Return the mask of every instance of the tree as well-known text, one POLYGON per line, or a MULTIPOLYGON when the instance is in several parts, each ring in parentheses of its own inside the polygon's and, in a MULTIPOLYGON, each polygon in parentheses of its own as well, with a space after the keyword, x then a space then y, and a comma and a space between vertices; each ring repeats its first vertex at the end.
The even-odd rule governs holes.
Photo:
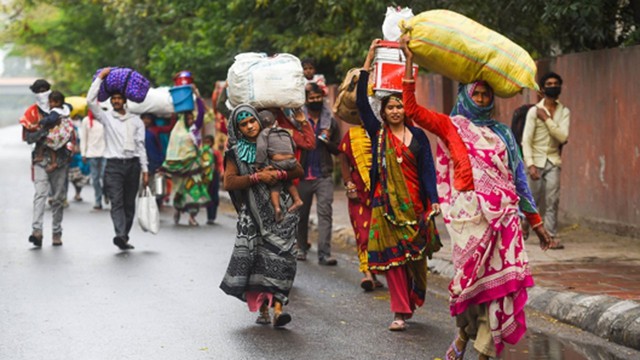
MULTIPOLYGON (((377 0, 56 0, 14 0, 5 9, 11 21, 4 31, 3 40, 16 43, 16 51, 44 59, 43 72, 55 81, 57 87, 70 93, 86 92, 91 77, 98 68, 105 66, 121 66, 132 67, 146 75, 156 85, 169 83, 173 74, 182 69, 192 70, 203 92, 212 91, 213 81, 225 79, 227 70, 236 54, 249 51, 265 52, 269 54, 287 52, 298 56, 315 58, 320 72, 334 83, 350 68, 360 66, 372 39, 382 37, 381 27, 388 4, 377 0)), ((536 58, 564 53, 635 44, 639 39, 640 0, 514 0, 498 3, 467 0, 414 0, 401 3, 412 7, 415 13, 438 8, 451 9, 472 18, 518 43, 536 58)))

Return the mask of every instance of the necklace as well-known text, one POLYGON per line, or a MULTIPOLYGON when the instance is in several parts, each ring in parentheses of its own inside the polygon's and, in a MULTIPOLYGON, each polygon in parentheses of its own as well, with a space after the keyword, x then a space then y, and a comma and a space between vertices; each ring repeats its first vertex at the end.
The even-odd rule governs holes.
POLYGON ((401 164, 403 160, 402 153, 402 147, 405 143, 406 130, 406 126, 404 126, 403 129, 402 143, 398 146, 395 147, 396 157, 397 162, 400 164, 401 164))

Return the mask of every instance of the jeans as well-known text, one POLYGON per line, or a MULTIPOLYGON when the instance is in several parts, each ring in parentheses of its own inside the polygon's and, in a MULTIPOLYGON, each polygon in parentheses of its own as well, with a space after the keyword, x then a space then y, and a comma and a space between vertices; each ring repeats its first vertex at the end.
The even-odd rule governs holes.
POLYGON ((561 168, 547 161, 544 168, 538 168, 541 177, 537 180, 532 180, 529 176, 528 180, 532 195, 540 213, 542 215, 545 229, 549 232, 550 235, 555 237, 557 233, 557 219, 558 215, 561 168), (540 208, 543 198, 545 205, 544 211, 540 208))
POLYGON ((103 187, 105 167, 106 163, 106 159, 102 157, 98 157, 94 158, 89 158, 90 171, 91 181, 94 189, 95 199, 95 206, 101 206, 102 204, 103 187))
POLYGON ((68 165, 60 166, 51 173, 47 173, 42 166, 34 165, 34 181, 35 191, 33 203, 33 215, 32 230, 43 231, 43 220, 46 202, 49 194, 51 193, 52 199, 51 207, 52 213, 52 227, 53 233, 61 233, 62 229, 61 225, 63 217, 63 203, 66 198, 66 189, 68 169, 68 165))
POLYGON ((107 159, 104 178, 104 190, 111 203, 111 209, 110 213, 114 227, 116 237, 127 239, 135 217, 135 209, 136 197, 139 189, 141 168, 138 157, 130 159, 107 159))
POLYGON ((320 261, 331 256, 332 217, 333 189, 333 180, 329 177, 312 180, 301 180, 298 186, 298 190, 303 204, 300 211, 300 223, 298 229, 297 243, 299 250, 305 252, 309 249, 307 245, 308 239, 308 227, 311 205, 315 193, 317 202, 316 204, 318 221, 318 257, 320 261))

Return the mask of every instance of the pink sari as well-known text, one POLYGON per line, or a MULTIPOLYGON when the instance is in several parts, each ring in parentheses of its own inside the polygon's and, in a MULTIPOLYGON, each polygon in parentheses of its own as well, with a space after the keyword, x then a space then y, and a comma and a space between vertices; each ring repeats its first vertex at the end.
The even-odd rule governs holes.
POLYGON ((509 168, 506 147, 500 138, 487 127, 475 126, 464 117, 456 116, 451 119, 467 148, 472 167, 475 190, 460 192, 453 187, 454 177, 453 161, 445 145, 439 139, 437 154, 438 191, 444 219, 452 240, 455 275, 449 287, 450 295, 450 309, 452 316, 460 315, 472 304, 486 304, 489 312, 489 324, 498 356, 504 347, 503 342, 514 344, 520 340, 526 331, 524 308, 527 300, 527 287, 532 287, 533 283, 524 246, 518 213, 518 198, 512 174, 509 168))

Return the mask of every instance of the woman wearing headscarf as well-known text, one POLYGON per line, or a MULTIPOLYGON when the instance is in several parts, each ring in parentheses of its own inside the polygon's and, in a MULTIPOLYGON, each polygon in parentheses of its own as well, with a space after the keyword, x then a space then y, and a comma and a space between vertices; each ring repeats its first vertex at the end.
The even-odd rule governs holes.
POLYGON ((480 81, 459 86, 457 101, 450 115, 441 114, 417 105, 415 97, 415 82, 412 71, 413 55, 408 46, 409 39, 405 36, 399 41, 406 58, 406 68, 403 83, 403 94, 406 112, 417 124, 438 136, 437 166, 439 194, 443 217, 452 241, 452 257, 455 274, 449 286, 451 315, 455 317, 459 332, 446 354, 446 360, 462 359, 468 339, 475 339, 474 347, 479 353, 481 359, 498 356, 504 347, 504 342, 514 344, 521 339, 526 330, 524 308, 527 298, 527 288, 533 286, 520 224, 522 214, 526 216, 538 235, 541 249, 548 249, 550 238, 542 224, 527 184, 523 165, 513 135, 508 127, 492 118, 494 99, 492 88, 485 82, 480 81))
MULTIPOLYGON (((296 235, 300 216, 296 213, 286 212, 282 221, 276 223, 275 210, 271 203, 270 190, 269 186, 281 181, 297 178, 303 175, 303 168, 299 165, 293 170, 287 171, 268 169, 255 172, 256 141, 261 129, 259 118, 256 109, 249 105, 238 105, 229 116, 228 131, 228 149, 225 154, 225 169, 223 179, 224 188, 229 191, 232 202, 238 214, 237 234, 233 252, 227 271, 220 286, 225 293, 246 302, 251 312, 260 311, 256 323, 261 324, 272 324, 276 327, 281 327, 291 321, 291 316, 282 310, 288 302, 288 298, 296 272, 296 235), (274 310, 272 321, 269 310, 272 306, 274 310)), ((281 208, 291 207, 292 199, 289 193, 284 188, 281 192, 281 208)))
POLYGON ((401 331, 406 329, 406 320, 412 317, 415 308, 423 305, 425 299, 427 267, 426 258, 442 246, 432 216, 439 209, 434 166, 429 142, 423 131, 413 126, 403 107, 403 101, 400 94, 393 94, 382 99, 380 113, 382 124, 372 109, 367 96, 368 72, 379 40, 373 41, 358 80, 356 100, 359 113, 372 144, 372 160, 370 177, 372 193, 372 210, 368 248, 368 266, 374 272, 385 274, 390 295, 390 303, 394 318, 388 330, 401 331))
POLYGON ((205 206, 211 201, 205 181, 204 174, 212 165, 213 160, 208 154, 201 151, 201 145, 202 141, 201 130, 204 120, 205 107, 203 100, 198 96, 196 100, 198 114, 195 120, 192 112, 184 112, 177 115, 182 118, 177 121, 170 134, 166 157, 162 166, 163 170, 171 174, 173 191, 174 220, 175 224, 179 223, 181 213, 186 212, 190 215, 188 225, 197 226, 196 217, 201 206, 205 206))

